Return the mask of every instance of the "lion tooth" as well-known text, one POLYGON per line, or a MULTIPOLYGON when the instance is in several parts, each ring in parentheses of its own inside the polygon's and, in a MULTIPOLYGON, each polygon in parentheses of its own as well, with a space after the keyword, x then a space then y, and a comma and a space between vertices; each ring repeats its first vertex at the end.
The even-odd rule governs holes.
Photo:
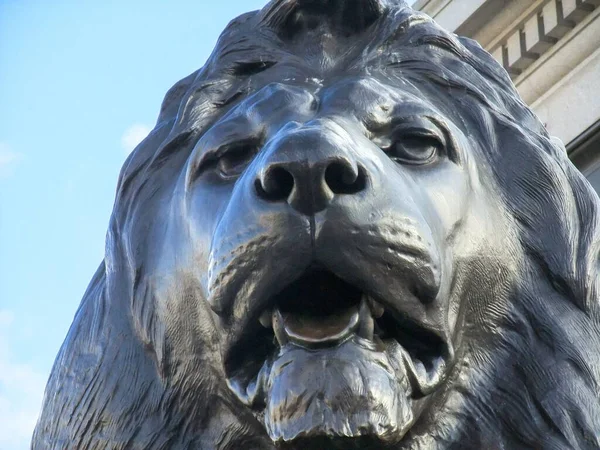
POLYGON ((374 319, 370 310, 367 302, 363 299, 360 306, 360 310, 359 314, 360 318, 360 323, 358 331, 358 335, 363 338, 370 340, 373 340, 374 332, 374 319))
POLYGON ((289 340, 287 334, 285 330, 285 326, 283 318, 280 311, 277 308, 272 311, 272 324, 275 336, 281 348, 282 347, 287 344, 289 340))
POLYGON ((371 297, 367 296, 367 300, 372 314, 375 319, 376 319, 380 318, 383 314, 385 310, 383 306, 379 303, 373 299, 371 297))
POLYGON ((259 316, 259 321, 263 327, 267 328, 271 328, 272 326, 272 316, 273 314, 271 310, 266 310, 259 316))

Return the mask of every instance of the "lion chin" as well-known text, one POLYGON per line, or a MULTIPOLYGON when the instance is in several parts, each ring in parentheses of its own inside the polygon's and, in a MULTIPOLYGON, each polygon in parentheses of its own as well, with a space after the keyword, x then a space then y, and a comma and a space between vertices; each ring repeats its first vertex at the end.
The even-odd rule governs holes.
POLYGON ((412 420, 412 411, 407 400, 410 390, 406 375, 401 368, 392 362, 385 351, 379 350, 370 342, 357 338, 346 341, 339 346, 315 352, 293 345, 285 346, 273 363, 266 382, 267 402, 265 414, 266 429, 274 442, 289 441, 301 438, 324 436, 353 438, 363 436, 369 436, 385 442, 394 442, 401 438, 412 420))

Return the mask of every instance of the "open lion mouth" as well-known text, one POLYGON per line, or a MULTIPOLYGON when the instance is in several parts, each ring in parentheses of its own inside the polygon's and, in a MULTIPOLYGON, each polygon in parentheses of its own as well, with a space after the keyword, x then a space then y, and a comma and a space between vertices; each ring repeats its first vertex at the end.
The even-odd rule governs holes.
POLYGON ((338 345, 354 336, 358 336, 373 342, 383 350, 385 346, 385 341, 390 339, 398 341, 412 358, 422 364, 424 368, 434 368, 437 363, 436 358, 444 354, 444 344, 442 339, 434 333, 420 327, 406 317, 399 316, 364 292, 328 271, 318 270, 310 270, 275 296, 272 303, 274 307, 265 310, 260 317, 260 322, 266 329, 272 329, 278 345, 282 347, 290 343, 307 348, 317 348, 338 345))
POLYGON ((230 387, 243 402, 253 407, 265 421, 272 438, 283 441, 314 435, 362 436, 371 434, 384 441, 399 440, 413 418, 408 399, 416 400, 431 392, 444 379, 449 355, 449 346, 441 336, 348 282, 328 270, 311 268, 267 301, 257 323, 228 352, 225 366, 230 387), (335 417, 337 412, 347 417, 349 397, 354 395, 358 403, 350 408, 380 410, 387 398, 395 398, 398 405, 386 417, 380 430, 369 413, 363 413, 354 426, 337 429, 330 423, 322 428, 304 424, 308 415, 323 414, 318 408, 332 409, 320 417, 335 417), (314 394, 305 386, 303 392, 294 394, 292 387, 302 383, 314 383, 314 394), (364 364, 354 376, 362 379, 356 386, 348 367, 364 364), (335 383, 346 384, 344 395, 332 387, 335 383), (357 392, 367 392, 367 398, 362 398, 357 392), (388 383, 389 389, 381 389, 388 383), (320 396, 322 403, 315 401, 320 396))
POLYGON ((373 319, 367 307, 367 301, 359 290, 329 272, 322 270, 315 270, 306 274, 291 284, 276 296, 273 309, 264 311, 260 318, 261 323, 268 328, 272 327, 278 343, 280 347, 292 343, 308 348, 316 348, 339 344, 355 333, 368 339, 373 337, 373 319))

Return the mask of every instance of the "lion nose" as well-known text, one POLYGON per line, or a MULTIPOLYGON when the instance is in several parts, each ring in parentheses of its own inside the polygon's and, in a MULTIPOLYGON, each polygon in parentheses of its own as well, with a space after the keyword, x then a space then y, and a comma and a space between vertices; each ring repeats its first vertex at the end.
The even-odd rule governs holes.
POLYGON ((291 158, 286 161, 273 161, 266 164, 259 173, 255 181, 255 187, 257 194, 261 199, 271 202, 286 202, 298 211, 306 215, 312 215, 326 208, 336 195, 350 195, 358 193, 365 189, 366 183, 366 177, 364 167, 344 156, 339 155, 335 156, 330 155, 316 161, 311 159, 297 160, 291 158))

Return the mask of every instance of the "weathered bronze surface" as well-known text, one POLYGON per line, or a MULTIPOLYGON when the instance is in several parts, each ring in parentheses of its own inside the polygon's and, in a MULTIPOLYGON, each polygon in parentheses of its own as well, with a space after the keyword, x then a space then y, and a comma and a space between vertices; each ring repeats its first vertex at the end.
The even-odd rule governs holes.
POLYGON ((166 95, 155 129, 127 160, 121 174, 104 259, 89 286, 50 377, 41 416, 34 435, 32 449, 396 449, 600 449, 600 333, 598 291, 599 201, 586 181, 569 162, 563 148, 523 104, 504 70, 476 42, 447 33, 424 15, 395 0, 274 0, 261 10, 238 17, 226 28, 206 66, 177 83, 166 95))

